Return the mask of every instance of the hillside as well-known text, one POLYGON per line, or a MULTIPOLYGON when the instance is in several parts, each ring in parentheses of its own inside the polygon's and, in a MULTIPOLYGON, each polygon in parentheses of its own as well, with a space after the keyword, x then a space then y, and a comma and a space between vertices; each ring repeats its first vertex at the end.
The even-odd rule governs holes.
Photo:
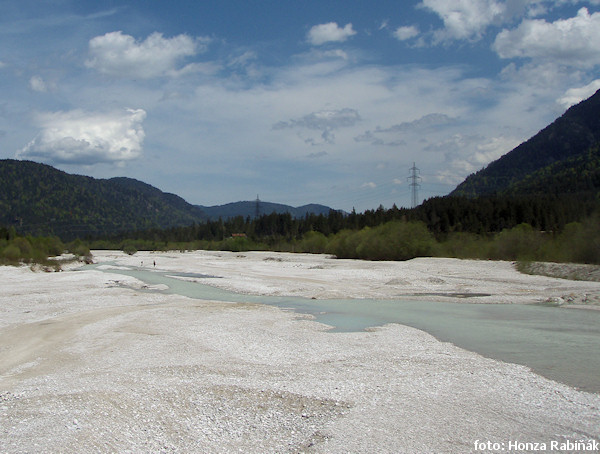
POLYGON ((450 195, 472 197, 490 195, 558 194, 584 192, 597 192, 600 188, 600 176, 598 147, 600 143, 600 89, 593 96, 570 108, 560 117, 533 137, 478 172, 467 177, 450 195))
POLYGON ((0 225, 15 226, 20 232, 41 235, 53 234, 68 239, 96 234, 154 227, 168 227, 178 225, 187 225, 205 218, 201 210, 175 195, 165 193, 145 183, 130 178, 95 179, 87 176, 71 175, 50 166, 29 161, 0 160, 0 225))
MULTIPOLYGON (((257 201, 241 201, 217 206, 198 206, 206 215, 210 220, 226 219, 238 216, 255 218, 257 211, 257 201)), ((327 215, 331 209, 327 206, 315 204, 311 204, 298 207, 293 207, 288 205, 269 202, 258 201, 258 212, 259 216, 275 213, 290 213, 293 218, 300 218, 310 213, 318 215, 320 214, 327 215)))
MULTIPOLYGON (((256 202, 240 202, 211 207, 197 206, 190 204, 177 195, 164 192, 148 184, 134 179, 122 177, 107 179, 97 179, 85 176, 68 174, 51 166, 34 162, 7 159, 0 161, 0 226, 15 226, 20 233, 39 235, 56 235, 65 240, 96 235, 108 235, 124 231, 185 226, 211 219, 254 216, 256 212, 256 202)), ((327 214, 330 208, 319 205, 308 205, 296 208, 290 206, 260 201, 259 215, 289 212, 294 217, 303 217, 306 213, 327 214)))

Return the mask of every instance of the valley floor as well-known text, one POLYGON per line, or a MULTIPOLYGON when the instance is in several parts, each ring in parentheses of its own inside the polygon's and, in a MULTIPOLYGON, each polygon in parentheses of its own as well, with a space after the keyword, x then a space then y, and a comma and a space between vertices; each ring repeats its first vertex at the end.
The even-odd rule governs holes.
MULTIPOLYGON (((498 443, 506 453, 517 443, 532 443, 597 442, 600 438, 600 395, 579 391, 539 376, 524 367, 492 360, 439 341, 422 331, 396 324, 356 333, 331 333, 310 318, 264 305, 214 302, 136 290, 144 285, 130 277, 92 270, 55 273, 32 272, 29 268, 0 267, 0 452, 334 452, 492 452, 487 443, 498 443)), ((476 302, 532 303, 554 298, 587 306, 600 298, 600 284, 520 274, 507 262, 418 259, 407 262, 363 262, 303 254, 200 252, 139 253, 129 257, 119 252, 96 251, 95 261, 112 261, 118 266, 144 267, 219 276, 202 282, 240 292, 268 295, 294 295, 318 298, 342 297, 454 299, 470 294, 489 294, 468 299, 476 302)))

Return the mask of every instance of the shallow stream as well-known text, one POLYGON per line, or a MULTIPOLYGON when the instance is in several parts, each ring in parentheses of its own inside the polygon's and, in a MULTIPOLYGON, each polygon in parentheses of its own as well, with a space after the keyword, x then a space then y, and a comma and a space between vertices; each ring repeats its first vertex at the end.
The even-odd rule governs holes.
MULTIPOLYGON (((480 304, 398 300, 351 299, 337 300, 326 300, 295 297, 281 297, 246 295, 223 290, 203 284, 197 281, 210 276, 190 273, 171 273, 130 268, 126 269, 101 269, 101 271, 131 276, 149 285, 163 284, 169 288, 159 291, 205 300, 266 304, 313 315, 317 321, 332 326, 331 332, 357 331, 390 323, 397 323, 413 327, 430 333, 438 339, 494 359, 528 366, 538 374, 588 392, 600 393, 600 311, 567 309, 540 305, 480 304)), ((99 265, 89 265, 83 269, 94 269, 99 265)))

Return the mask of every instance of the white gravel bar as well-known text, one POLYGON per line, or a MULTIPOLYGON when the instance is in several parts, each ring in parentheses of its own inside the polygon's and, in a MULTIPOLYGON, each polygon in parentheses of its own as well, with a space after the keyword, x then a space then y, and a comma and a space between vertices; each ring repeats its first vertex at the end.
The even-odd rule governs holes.
MULTIPOLYGON (((582 392, 534 374, 526 367, 496 361, 439 341, 425 332, 394 324, 362 332, 334 333, 310 318, 265 305, 216 302, 138 290, 145 285, 131 277, 94 270, 53 273, 33 272, 29 268, 0 267, 0 453, 232 453, 458 453, 481 452, 597 452, 600 439, 600 395, 582 392)), ((258 252, 236 253, 198 251, 126 254, 110 251, 93 251, 96 262, 114 262, 114 267, 142 267, 212 275, 201 282, 239 292, 263 295, 293 295, 320 298, 415 298, 455 301, 457 294, 475 293, 491 295, 477 298, 477 302, 530 303, 556 298, 586 305, 600 300, 600 284, 519 274, 511 263, 446 259, 418 259, 405 262, 369 262, 333 259, 323 255, 258 252)))

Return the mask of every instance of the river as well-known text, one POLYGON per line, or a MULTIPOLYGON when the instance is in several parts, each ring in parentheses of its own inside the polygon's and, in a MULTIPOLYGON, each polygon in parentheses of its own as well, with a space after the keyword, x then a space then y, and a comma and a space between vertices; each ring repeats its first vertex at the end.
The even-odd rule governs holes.
MULTIPOLYGON (((313 315, 317 321, 331 326, 331 332, 358 331, 390 323, 398 323, 426 331, 440 340, 494 359, 524 365, 541 375, 588 392, 600 393, 600 311, 588 310, 572 310, 542 305, 483 304, 442 302, 399 300, 345 299, 334 300, 246 295, 219 289, 199 282, 205 275, 189 273, 169 273, 132 268, 124 269, 105 269, 101 271, 131 276, 149 285, 162 284, 168 286, 167 290, 152 290, 206 300, 266 304, 313 315)), ((88 265, 83 269, 98 269, 98 265, 88 265)))

